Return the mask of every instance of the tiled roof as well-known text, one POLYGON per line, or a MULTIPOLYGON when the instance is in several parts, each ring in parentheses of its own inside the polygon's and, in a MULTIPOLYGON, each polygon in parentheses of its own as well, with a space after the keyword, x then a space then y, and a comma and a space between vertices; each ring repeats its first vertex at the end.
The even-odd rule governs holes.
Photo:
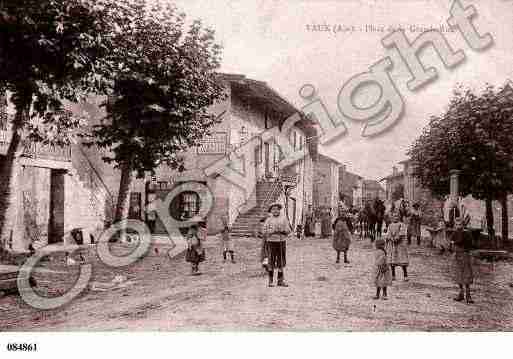
POLYGON ((395 174, 392 174, 383 178, 378 181, 380 182, 386 180, 388 180, 403 176, 404 176, 404 172, 402 171, 399 172, 395 174))
POLYGON ((334 159, 326 155, 319 153, 318 157, 323 160, 333 162, 339 165, 342 165, 342 163, 337 160, 334 159))

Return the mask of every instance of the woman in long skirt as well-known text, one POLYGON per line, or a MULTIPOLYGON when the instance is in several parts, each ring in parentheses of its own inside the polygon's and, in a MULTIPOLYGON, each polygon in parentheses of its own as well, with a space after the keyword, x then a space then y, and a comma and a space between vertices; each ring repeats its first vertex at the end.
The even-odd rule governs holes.
POLYGON ((315 236, 315 218, 314 213, 312 207, 313 206, 309 204, 307 212, 305 216, 305 222, 304 231, 305 237, 311 237, 315 236))
POLYGON ((348 264, 347 253, 350 245, 351 239, 351 234, 349 229, 347 223, 348 218, 343 215, 335 220, 333 227, 334 232, 333 235, 333 247, 337 254, 336 263, 340 263, 340 255, 342 251, 344 254, 344 263, 348 264))
POLYGON ((327 208, 323 211, 321 223, 321 238, 326 238, 330 236, 331 234, 331 225, 332 227, 331 218, 331 209, 327 208))
POLYGON ((466 302, 470 304, 474 303, 470 294, 470 286, 473 282, 474 275, 472 265, 472 258, 470 252, 472 248, 472 234, 463 230, 463 219, 459 217, 455 221, 455 230, 452 236, 452 240, 454 244, 454 279, 459 288, 459 295, 453 300, 462 301, 466 298, 466 302), (464 293, 464 287, 465 289, 465 296, 464 293))

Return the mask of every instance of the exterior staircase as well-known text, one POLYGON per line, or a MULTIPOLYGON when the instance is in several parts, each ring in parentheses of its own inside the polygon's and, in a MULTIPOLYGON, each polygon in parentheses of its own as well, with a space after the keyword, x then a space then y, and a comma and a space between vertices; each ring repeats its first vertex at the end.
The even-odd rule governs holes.
POLYGON ((281 182, 266 182, 263 181, 256 184, 256 199, 257 205, 249 211, 238 216, 232 227, 232 235, 242 237, 252 237, 254 229, 262 217, 266 215, 269 205, 277 201, 282 191, 282 187, 281 182))

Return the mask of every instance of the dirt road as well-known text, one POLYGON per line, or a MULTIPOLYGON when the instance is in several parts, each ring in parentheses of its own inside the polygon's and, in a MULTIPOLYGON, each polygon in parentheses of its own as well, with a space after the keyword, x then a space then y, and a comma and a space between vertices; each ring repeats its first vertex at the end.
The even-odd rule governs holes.
MULTIPOLYGON (((112 330, 121 331, 148 330, 341 330, 345 331, 406 330, 436 331, 471 330, 513 330, 513 291, 508 285, 513 276, 513 265, 505 262, 493 264, 476 262, 477 278, 474 287, 474 306, 452 301, 457 291, 450 278, 451 256, 440 256, 431 248, 411 246, 410 282, 403 282, 399 271, 398 280, 389 291, 389 301, 373 300, 374 290, 369 283, 373 254, 369 241, 353 241, 349 256, 350 265, 335 264, 335 255, 328 240, 289 241, 286 275, 290 288, 267 288, 267 280, 257 262, 257 241, 247 238, 236 239, 237 264, 223 263, 216 238, 209 238, 207 248, 207 260, 201 267, 202 275, 191 278, 189 265, 184 262, 183 255, 171 260, 166 256, 166 246, 158 245, 158 254, 153 247, 146 258, 129 268, 113 269, 100 264, 95 256, 89 255, 86 259, 94 264, 94 280, 109 281, 117 274, 125 274, 133 284, 125 288, 103 292, 88 291, 63 308, 44 312, 28 307, 16 296, 0 298, 0 329, 6 331, 70 331, 112 330)), ((64 266, 61 260, 57 259, 45 265, 50 268, 69 273, 39 278, 44 295, 55 295, 65 290, 77 276, 78 270, 64 266)))

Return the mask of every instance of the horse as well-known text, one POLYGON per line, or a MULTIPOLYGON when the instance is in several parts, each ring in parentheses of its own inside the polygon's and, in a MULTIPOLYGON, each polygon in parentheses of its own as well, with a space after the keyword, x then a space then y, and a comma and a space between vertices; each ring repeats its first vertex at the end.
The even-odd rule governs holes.
POLYGON ((370 237, 372 243, 375 240, 376 236, 376 225, 377 219, 376 214, 370 203, 371 202, 367 202, 364 208, 365 217, 366 221, 365 230, 365 235, 366 237, 370 237))
POLYGON ((375 215, 375 235, 377 235, 380 239, 382 235, 383 220, 384 222, 385 212, 386 208, 385 208, 384 204, 380 199, 376 198, 374 202, 373 208, 375 215))
POLYGON ((360 240, 361 239, 364 237, 365 233, 364 234, 365 230, 367 221, 366 214, 363 208, 359 209, 356 216, 356 226, 359 233, 360 240))

